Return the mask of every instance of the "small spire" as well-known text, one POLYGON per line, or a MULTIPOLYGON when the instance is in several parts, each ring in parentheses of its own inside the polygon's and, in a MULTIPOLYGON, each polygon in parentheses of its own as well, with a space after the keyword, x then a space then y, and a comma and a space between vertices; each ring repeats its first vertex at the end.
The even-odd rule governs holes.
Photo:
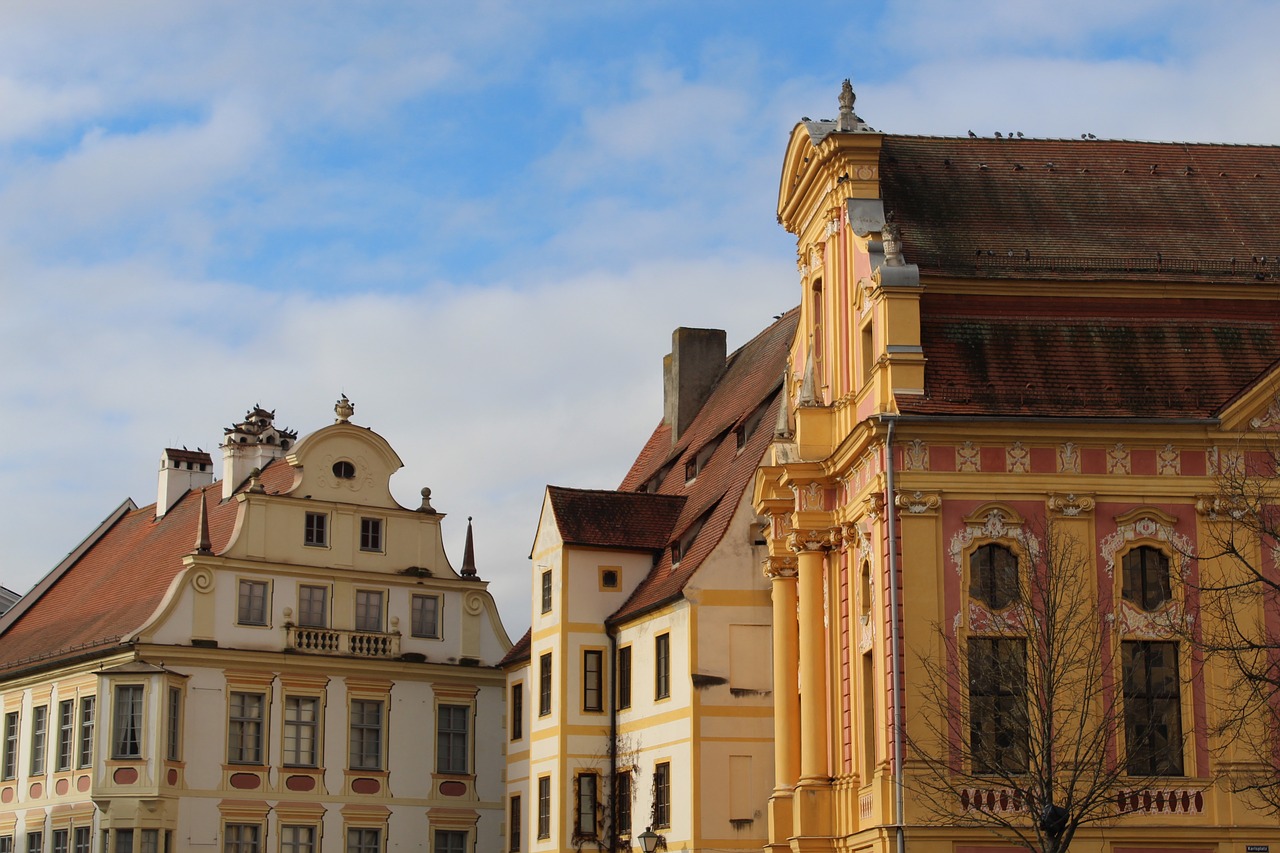
POLYGON ((195 553, 201 555, 212 555, 211 543, 208 528, 207 508, 205 492, 202 488, 200 495, 200 505, 197 526, 196 546, 195 553))
POLYGON ((472 517, 469 516, 464 551, 463 562, 461 570, 461 577, 469 579, 477 579, 477 571, 475 566, 472 521, 472 517))
POLYGON ((350 417, 354 414, 354 406, 348 399, 344 392, 335 405, 335 412, 337 416, 335 423, 343 423, 348 422, 350 417))
POLYGON ((819 406, 816 393, 816 385, 814 373, 814 350, 811 343, 807 355, 805 369, 799 394, 799 398, 797 402, 799 406, 819 406))
POLYGON ((786 439, 792 437, 789 414, 790 405, 789 386, 789 369, 784 367, 781 394, 781 401, 774 429, 774 438, 779 439, 786 439))

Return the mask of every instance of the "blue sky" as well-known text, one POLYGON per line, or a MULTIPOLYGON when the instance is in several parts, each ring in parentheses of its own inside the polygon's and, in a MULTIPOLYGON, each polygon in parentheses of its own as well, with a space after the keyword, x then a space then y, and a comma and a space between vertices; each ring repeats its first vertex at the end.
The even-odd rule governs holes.
POLYGON ((832 117, 841 79, 852 77, 862 118, 885 132, 951 135, 1022 131, 1025 135, 1280 143, 1280 113, 1269 90, 1280 77, 1280 8, 1269 2, 1192 3, 1010 0, 810 3, 802 8, 770 2, 495 3, 53 3, 0 5, 0 385, 8 412, 0 431, 0 486, 6 496, 0 584, 25 592, 125 497, 152 503, 159 450, 177 444, 215 449, 223 428, 260 402, 304 434, 325 424, 340 391, 356 402, 355 421, 381 431, 407 463, 393 483, 403 503, 431 485, 456 563, 467 514, 476 517, 478 559, 514 636, 527 625, 527 559, 544 484, 614 487, 661 414, 661 361, 676 325, 724 327, 736 347, 798 300, 793 241, 775 222, 778 175, 787 134, 801 116, 832 117))

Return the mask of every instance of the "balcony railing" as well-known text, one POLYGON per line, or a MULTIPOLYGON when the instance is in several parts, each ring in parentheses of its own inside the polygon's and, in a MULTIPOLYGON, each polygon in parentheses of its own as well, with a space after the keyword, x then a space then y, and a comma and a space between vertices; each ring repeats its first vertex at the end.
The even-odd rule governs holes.
POLYGON ((335 655, 349 655, 372 658, 396 658, 400 656, 400 634, 294 626, 288 626, 287 648, 301 653, 335 655))

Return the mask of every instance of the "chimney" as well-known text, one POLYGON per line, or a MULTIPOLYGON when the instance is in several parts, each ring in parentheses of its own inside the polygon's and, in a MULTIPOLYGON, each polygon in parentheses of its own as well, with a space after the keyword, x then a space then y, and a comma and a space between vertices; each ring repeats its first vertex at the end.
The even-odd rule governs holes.
POLYGON ((672 352, 664 358, 664 422, 671 427, 672 445, 676 443, 702 407, 726 366, 726 334, 724 330, 679 327, 672 333, 672 352))
POLYGON ((223 481, 222 496, 224 500, 230 498, 254 469, 263 469, 274 459, 282 458, 298 439, 296 431, 276 428, 273 423, 275 412, 256 406, 246 413, 245 420, 228 428, 224 428, 224 443, 221 447, 223 454, 223 481))
POLYGON ((191 451, 184 449, 165 448, 162 453, 159 470, 157 499, 155 512, 157 518, 163 517, 166 513, 182 495, 193 489, 210 485, 213 481, 213 465, 211 455, 201 450, 191 451))

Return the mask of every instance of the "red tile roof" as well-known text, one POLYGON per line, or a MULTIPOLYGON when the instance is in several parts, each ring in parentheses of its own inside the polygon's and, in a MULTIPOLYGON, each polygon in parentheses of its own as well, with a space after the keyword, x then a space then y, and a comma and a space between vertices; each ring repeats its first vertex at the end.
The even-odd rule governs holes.
POLYGON ((517 665, 531 660, 531 627, 507 652, 498 665, 501 668, 517 665))
POLYGON ((678 564, 673 565, 670 547, 664 548, 655 566, 611 620, 623 620, 678 597, 691 576, 722 539, 770 441, 779 403, 778 393, 798 321, 798 309, 793 309, 726 359, 726 369, 702 407, 674 448, 669 427, 659 424, 619 488, 623 493, 651 489, 661 495, 680 496, 684 504, 665 544, 688 538, 690 532, 701 523, 678 564), (695 479, 686 481, 686 465, 700 457, 705 457, 695 479), (739 451, 735 429, 753 425, 739 451))
MULTIPOLYGON (((121 638, 140 627, 155 610, 182 566, 182 558, 195 550, 201 493, 206 496, 210 538, 215 554, 227 546, 236 516, 236 501, 221 501, 221 482, 189 492, 157 520, 154 505, 126 512, 70 565, 60 566, 36 587, 44 592, 23 601, 24 609, 0 634, 0 673, 12 672, 119 645, 121 638)), ((260 480, 268 493, 277 493, 293 484, 293 470, 279 459, 265 467, 260 480)))
POLYGON ((901 412, 910 414, 1127 418, 1210 418, 1242 389, 1273 367, 1280 356, 1280 304, 1241 300, 1116 299, 1029 299, 925 294, 922 298, 921 327, 925 361, 925 396, 901 395, 896 399, 901 412))
POLYGON ((667 545, 685 500, 685 496, 629 492, 573 489, 549 486, 547 493, 560 534, 566 544, 637 550, 660 550, 667 545))
POLYGON ((1126 280, 1275 281, 1280 265, 1280 147, 1096 140, 980 139, 885 136, 880 154, 881 186, 886 214, 899 224, 906 262, 918 264, 924 274, 1026 280, 1126 280))

